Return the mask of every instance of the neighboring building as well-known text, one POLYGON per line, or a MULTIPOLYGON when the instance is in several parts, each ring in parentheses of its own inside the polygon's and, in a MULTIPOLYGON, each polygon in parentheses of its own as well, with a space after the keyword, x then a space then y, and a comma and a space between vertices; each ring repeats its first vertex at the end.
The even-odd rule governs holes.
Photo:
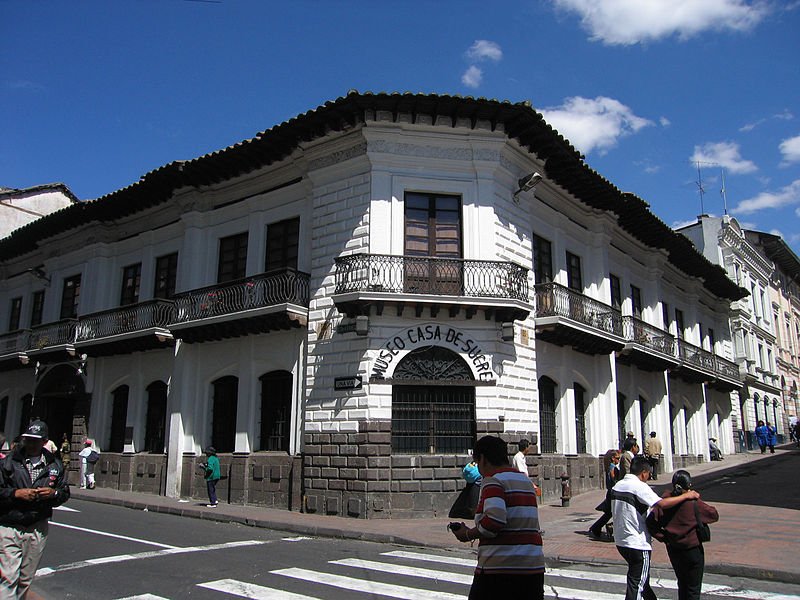
POLYGON ((776 424, 779 435, 785 430, 780 381, 776 361, 776 332, 769 292, 774 265, 760 250, 746 239, 745 233, 736 220, 728 216, 716 217, 701 215, 696 223, 679 229, 711 262, 723 266, 732 280, 739 286, 750 292, 749 296, 732 304, 730 326, 734 344, 734 356, 746 384, 739 395, 738 409, 742 442, 752 449, 755 443, 753 433, 759 420, 776 424))
POLYGON ((22 189, 16 189, 0 187, 0 240, 14 231, 33 221, 78 202, 78 200, 64 183, 53 183, 22 189))
POLYGON ((477 436, 501 433, 510 444, 526 436, 536 447, 529 464, 548 498, 560 494, 560 473, 570 474, 574 491, 603 487, 598 458, 632 429, 640 438, 654 429, 664 441, 665 469, 708 459, 708 436, 719 437, 724 453, 734 452, 734 415, 730 394, 741 387, 728 329, 730 302, 747 294, 648 210, 645 202, 605 181, 529 104, 436 95, 352 93, 223 150, 189 161, 166 164, 127 188, 47 217, 0 241, 0 306, 5 307, 9 333, 0 337, 0 388, 6 432, 14 435, 33 413, 47 419, 56 437, 66 431, 77 445, 86 434, 97 439, 104 453, 98 469, 98 485, 178 496, 202 495, 204 488, 198 465, 209 443, 219 451, 225 477, 218 489, 221 499, 361 517, 444 515, 463 484, 459 473, 477 436), (30 274, 39 266, 50 284, 30 274))
POLYGON ((777 370, 780 380, 785 421, 783 425, 788 427, 788 416, 800 416, 800 399, 797 394, 800 383, 800 259, 791 249, 780 236, 763 232, 747 230, 745 234, 748 240, 762 251, 764 255, 774 262, 775 268, 770 283, 770 291, 773 321, 775 328, 777 352, 776 356, 777 370))

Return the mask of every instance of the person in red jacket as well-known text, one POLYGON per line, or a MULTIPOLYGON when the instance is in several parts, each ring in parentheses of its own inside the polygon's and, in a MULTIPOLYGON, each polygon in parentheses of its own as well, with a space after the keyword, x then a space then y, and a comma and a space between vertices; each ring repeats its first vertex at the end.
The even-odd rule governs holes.
MULTIPOLYGON (((697 533, 698 521, 704 524, 716 523, 719 518, 717 509, 697 498, 695 501, 684 502, 666 510, 657 503, 648 517, 648 525, 656 539, 665 543, 669 558, 675 572, 678 584, 678 600, 700 600, 704 567, 704 551, 702 542, 697 533)), ((679 470, 672 475, 673 489, 663 496, 680 496, 692 490, 692 479, 689 471, 679 470)))

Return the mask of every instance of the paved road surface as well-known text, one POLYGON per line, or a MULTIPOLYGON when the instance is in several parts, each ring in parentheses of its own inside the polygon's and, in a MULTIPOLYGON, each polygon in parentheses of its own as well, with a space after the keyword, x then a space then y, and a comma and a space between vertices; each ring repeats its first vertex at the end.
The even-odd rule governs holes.
MULTIPOLYGON (((452 551, 300 536, 234 524, 209 522, 76 500, 69 503, 69 510, 57 510, 47 548, 34 589, 44 599, 150 600, 190 598, 204 600, 221 600, 238 598, 299 600, 316 599, 406 598, 438 600, 456 600, 467 596, 475 560, 474 551, 465 546, 452 551)), ((546 596, 563 600, 619 600, 624 594, 624 568, 616 567, 566 565, 548 570, 546 596)), ((799 586, 710 575, 706 579, 706 597, 720 600, 736 597, 758 600, 800 600, 799 586)), ((677 594, 672 572, 660 571, 654 583, 659 599, 675 598, 677 594)))

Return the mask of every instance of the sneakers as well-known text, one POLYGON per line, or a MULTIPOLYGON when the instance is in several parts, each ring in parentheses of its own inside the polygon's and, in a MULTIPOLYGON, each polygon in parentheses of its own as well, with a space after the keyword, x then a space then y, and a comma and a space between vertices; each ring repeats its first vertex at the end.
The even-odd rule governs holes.
POLYGON ((205 506, 211 508, 215 508, 217 507, 217 503, 210 503, 205 506))
POLYGON ((592 529, 588 529, 588 537, 593 540, 598 541, 602 541, 602 533, 592 529))

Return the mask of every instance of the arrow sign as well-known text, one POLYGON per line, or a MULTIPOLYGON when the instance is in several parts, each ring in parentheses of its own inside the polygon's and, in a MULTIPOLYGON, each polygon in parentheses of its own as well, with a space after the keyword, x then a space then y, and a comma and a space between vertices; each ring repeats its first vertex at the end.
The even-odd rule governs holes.
POLYGON ((355 376, 334 378, 334 390, 356 390, 362 388, 362 377, 359 375, 355 376))

